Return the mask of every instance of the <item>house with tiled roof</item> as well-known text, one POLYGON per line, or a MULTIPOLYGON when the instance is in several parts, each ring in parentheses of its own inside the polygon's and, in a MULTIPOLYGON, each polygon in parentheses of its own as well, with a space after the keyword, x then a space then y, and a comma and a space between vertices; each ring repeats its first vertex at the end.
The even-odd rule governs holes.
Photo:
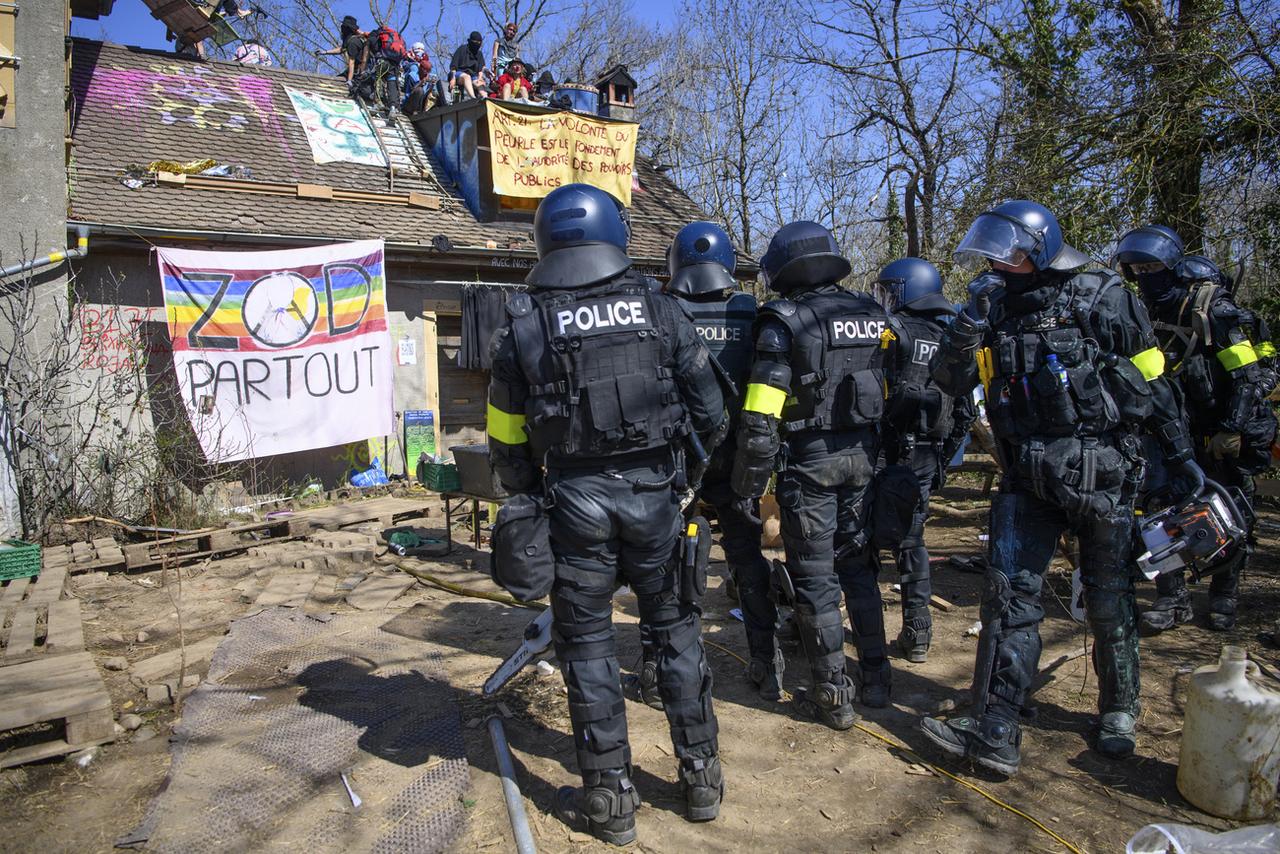
MULTIPOLYGON (((490 151, 485 104, 475 103, 440 108, 425 116, 387 120, 351 103, 368 120, 373 136, 329 134, 320 144, 344 149, 322 157, 299 109, 305 99, 350 102, 344 81, 336 77, 193 58, 76 38, 71 46, 68 226, 87 226, 93 249, 81 262, 80 280, 124 285, 122 299, 152 320, 163 321, 162 297, 150 250, 158 246, 237 250, 284 248, 369 238, 385 240, 390 335, 417 355, 394 366, 395 412, 432 410, 440 448, 483 439, 487 373, 477 361, 476 325, 468 316, 468 295, 519 285, 536 259, 532 236, 533 199, 501 195, 485 154, 490 151)), ((637 154, 628 167, 632 256, 641 272, 662 277, 668 244, 681 225, 704 216, 695 204, 646 158, 637 154)), ((336 480, 347 456, 327 448, 277 461, 285 477, 309 474, 336 480)), ((541 121, 556 121, 553 109, 519 108, 541 121)), ((391 471, 403 469, 404 456, 389 452, 391 471)))

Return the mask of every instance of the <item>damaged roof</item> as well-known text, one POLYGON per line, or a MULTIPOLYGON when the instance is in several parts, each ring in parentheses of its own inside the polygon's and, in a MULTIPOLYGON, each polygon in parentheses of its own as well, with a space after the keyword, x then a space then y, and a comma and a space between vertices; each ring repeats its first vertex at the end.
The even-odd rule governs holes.
MULTIPOLYGON (((348 98, 345 82, 334 76, 182 57, 169 53, 74 38, 72 76, 72 159, 69 219, 92 224, 150 230, 326 240, 382 237, 390 243, 429 246, 439 234, 460 249, 534 250, 530 222, 477 222, 437 162, 428 186, 403 187, 398 178, 395 191, 417 190, 419 205, 301 197, 285 190, 294 185, 317 185, 343 191, 387 194, 390 189, 387 167, 342 163, 317 164, 285 86, 335 98, 348 98), (251 181, 207 178, 185 185, 145 178, 136 189, 124 184, 127 168, 159 160, 183 162, 204 159, 252 170, 251 181)), ((667 247, 680 226, 706 215, 677 187, 638 154, 631 212, 631 254, 639 261, 664 265, 667 247)))

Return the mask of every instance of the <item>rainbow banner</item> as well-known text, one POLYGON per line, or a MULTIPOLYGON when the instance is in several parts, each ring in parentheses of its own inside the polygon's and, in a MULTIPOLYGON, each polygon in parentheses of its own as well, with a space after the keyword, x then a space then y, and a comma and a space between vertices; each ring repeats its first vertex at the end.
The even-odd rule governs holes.
POLYGON ((389 434, 395 429, 392 387, 392 345, 387 327, 383 243, 375 240, 280 251, 230 252, 159 248, 157 255, 178 384, 193 429, 209 462, 225 462, 343 444, 389 434))

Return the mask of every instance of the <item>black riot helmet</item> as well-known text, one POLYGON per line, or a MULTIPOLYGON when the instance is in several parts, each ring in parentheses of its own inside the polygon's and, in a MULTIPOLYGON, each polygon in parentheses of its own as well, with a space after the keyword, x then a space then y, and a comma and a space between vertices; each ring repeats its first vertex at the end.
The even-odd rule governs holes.
POLYGON ((810 287, 830 283, 836 283, 848 276, 852 269, 850 263, 843 257, 831 232, 820 224, 810 221, 796 221, 784 226, 775 233, 760 263, 761 275, 766 286, 783 294, 799 287, 810 287))
POLYGON ((622 203, 605 191, 586 184, 574 183, 552 190, 540 203, 534 216, 534 239, 540 261, 525 278, 529 284, 540 287, 562 289, 582 287, 616 277, 632 265, 626 253, 629 231, 622 203))
POLYGON ((1016 266, 1028 259, 1036 271, 1054 270, 1069 271, 1083 266, 1090 261, 1088 256, 1065 243, 1060 225, 1053 213, 1040 204, 1027 200, 1010 200, 978 215, 954 252, 955 260, 963 264, 984 260, 1016 266))
POLYGON ((1203 281, 1208 281, 1225 288, 1229 293, 1234 291, 1235 281, 1230 275, 1224 272, 1207 257, 1199 255, 1184 255, 1174 268, 1174 272, 1178 279, 1187 284, 1203 281))
POLYGON ((873 293, 876 299, 887 311, 898 311, 908 308, 924 311, 938 311, 953 314, 952 304, 942 296, 943 287, 941 277, 934 265, 924 259, 912 257, 904 257, 891 262, 882 269, 874 285, 873 293))
POLYGON ((670 280, 664 291, 686 298, 720 297, 737 286, 733 276, 736 266, 736 254, 730 237, 724 229, 712 222, 696 221, 683 227, 675 236, 667 252, 668 269, 670 280))

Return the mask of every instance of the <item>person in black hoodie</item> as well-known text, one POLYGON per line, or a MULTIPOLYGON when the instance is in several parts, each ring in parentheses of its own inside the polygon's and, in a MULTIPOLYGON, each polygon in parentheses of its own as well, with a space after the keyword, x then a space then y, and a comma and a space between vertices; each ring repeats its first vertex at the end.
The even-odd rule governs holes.
POLYGON ((469 36, 468 41, 458 47, 451 58, 449 73, 450 84, 456 84, 469 98, 474 99, 480 96, 479 92, 486 91, 490 83, 482 48, 484 39, 479 31, 472 31, 469 36))

